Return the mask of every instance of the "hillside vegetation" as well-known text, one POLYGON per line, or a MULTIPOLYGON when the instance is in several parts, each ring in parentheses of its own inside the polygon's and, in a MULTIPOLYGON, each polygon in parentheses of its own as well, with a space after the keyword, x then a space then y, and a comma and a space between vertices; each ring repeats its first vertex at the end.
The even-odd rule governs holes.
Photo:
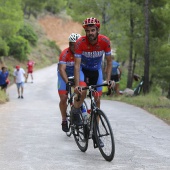
MULTIPOLYGON (((32 44, 31 48, 31 52, 28 56, 28 58, 36 62, 35 69, 36 70, 50 65, 58 62, 58 57, 61 51, 61 49, 57 46, 56 42, 50 39, 49 38, 44 30, 40 24, 39 25, 38 19, 35 19, 34 17, 27 20, 24 21, 24 22, 31 25, 36 34, 37 34, 38 38, 37 44, 34 47, 32 44)), ((16 65, 19 65, 26 70, 26 64, 27 60, 21 61, 16 58, 12 56, 6 56, 4 57, 0 57, 0 67, 5 66, 8 68, 9 73, 10 85, 13 84, 13 72, 16 65)), ((9 100, 8 98, 9 97, 5 95, 3 91, 0 91, 0 103, 3 103, 9 100)))

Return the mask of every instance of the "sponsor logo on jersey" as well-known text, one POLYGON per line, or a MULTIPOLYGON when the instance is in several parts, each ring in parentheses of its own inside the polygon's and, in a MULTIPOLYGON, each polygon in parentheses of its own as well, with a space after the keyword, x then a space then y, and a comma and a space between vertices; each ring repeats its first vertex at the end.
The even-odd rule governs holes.
POLYGON ((100 57, 104 54, 104 50, 100 51, 87 52, 83 51, 82 55, 88 58, 95 58, 100 57))
POLYGON ((68 62, 67 61, 66 66, 74 66, 74 62, 68 62))

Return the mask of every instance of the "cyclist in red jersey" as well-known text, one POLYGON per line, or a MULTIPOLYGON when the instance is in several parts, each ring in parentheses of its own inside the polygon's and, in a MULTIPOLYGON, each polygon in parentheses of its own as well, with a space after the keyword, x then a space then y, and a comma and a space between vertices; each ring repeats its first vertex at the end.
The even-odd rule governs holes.
POLYGON ((26 81, 24 82, 28 82, 27 81, 29 74, 31 75, 31 79, 32 79, 31 83, 33 83, 33 68, 35 64, 35 62, 30 60, 28 60, 27 65, 27 72, 26 81))
MULTIPOLYGON (((81 96, 80 101, 75 100, 74 102, 74 106, 72 107, 72 111, 74 114, 74 124, 81 125, 82 123, 80 118, 80 114, 81 112, 80 108, 86 96, 86 91, 81 91, 80 92, 79 87, 84 86, 86 86, 86 84, 91 85, 102 84, 103 80, 102 69, 102 59, 104 54, 107 64, 107 82, 109 82, 110 81, 112 66, 111 49, 110 42, 109 38, 103 35, 99 34, 100 24, 99 20, 96 19, 91 17, 84 20, 83 24, 83 28, 85 29, 86 36, 83 36, 77 40, 75 47, 75 65, 74 69, 75 87, 75 91, 77 94, 81 94, 81 96)), ((98 93, 97 92, 95 97, 97 106, 100 108, 100 97, 102 94, 102 87, 100 87, 96 89, 98 93)), ((112 86, 114 86, 114 82, 113 80, 112 86)))
POLYGON ((62 119, 62 129, 64 132, 68 132, 69 131, 66 117, 67 99, 67 93, 66 88, 68 81, 68 77, 70 76, 74 76, 74 48, 76 40, 82 35, 75 33, 71 33, 69 37, 69 47, 63 50, 60 55, 58 66, 58 92, 60 99, 59 105, 61 113, 62 119))

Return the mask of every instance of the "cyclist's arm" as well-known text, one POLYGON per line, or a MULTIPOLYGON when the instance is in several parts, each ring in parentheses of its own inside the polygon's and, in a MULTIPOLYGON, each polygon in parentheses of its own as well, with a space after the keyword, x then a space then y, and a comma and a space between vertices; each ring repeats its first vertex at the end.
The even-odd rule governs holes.
POLYGON ((74 74, 75 86, 79 86, 80 70, 80 68, 81 58, 75 58, 74 69, 74 74))
POLYGON ((107 71, 106 69, 107 78, 106 76, 107 83, 111 78, 112 64, 112 60, 111 55, 110 55, 106 57, 107 65, 107 69, 106 67, 107 71))
POLYGON ((66 84, 68 81, 68 80, 66 72, 66 64, 59 64, 59 71, 62 78, 65 82, 66 84))

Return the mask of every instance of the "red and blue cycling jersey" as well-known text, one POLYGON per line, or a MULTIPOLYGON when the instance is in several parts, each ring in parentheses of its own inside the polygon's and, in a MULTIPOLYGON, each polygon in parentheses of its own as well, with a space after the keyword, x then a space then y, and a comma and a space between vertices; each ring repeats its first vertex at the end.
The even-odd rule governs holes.
MULTIPOLYGON (((67 48, 61 52, 59 59, 59 64, 65 64, 66 66, 66 73, 68 77, 71 76, 75 75, 74 74, 74 56, 70 49, 68 48, 67 48)), ((66 84, 61 75, 58 69, 58 93, 61 94, 66 94, 66 84)))
MULTIPOLYGON (((87 37, 85 36, 80 37, 76 42, 75 47, 75 58, 81 58, 80 77, 79 83, 83 86, 87 84, 87 83, 90 85, 95 85, 102 84, 103 80, 102 67, 102 61, 104 54, 106 58, 111 56, 111 50, 110 41, 108 37, 99 34, 98 36, 97 43, 93 45, 91 44, 90 43, 87 37)), ((102 87, 98 87, 97 90, 98 93, 94 94, 101 96, 102 92, 102 87)))
POLYGON ((102 60, 104 53, 106 57, 111 55, 111 51, 110 40, 106 36, 99 34, 98 36, 98 40, 96 44, 92 45, 89 42, 87 37, 85 36, 80 37, 76 42, 75 49, 75 55, 73 55, 77 58, 81 58, 81 67, 87 70, 92 70, 90 71, 99 70, 102 66, 102 60))
POLYGON ((71 76, 75 75, 74 74, 74 55, 69 48, 67 48, 61 52, 59 59, 59 64, 66 64, 66 73, 68 77, 71 76))

